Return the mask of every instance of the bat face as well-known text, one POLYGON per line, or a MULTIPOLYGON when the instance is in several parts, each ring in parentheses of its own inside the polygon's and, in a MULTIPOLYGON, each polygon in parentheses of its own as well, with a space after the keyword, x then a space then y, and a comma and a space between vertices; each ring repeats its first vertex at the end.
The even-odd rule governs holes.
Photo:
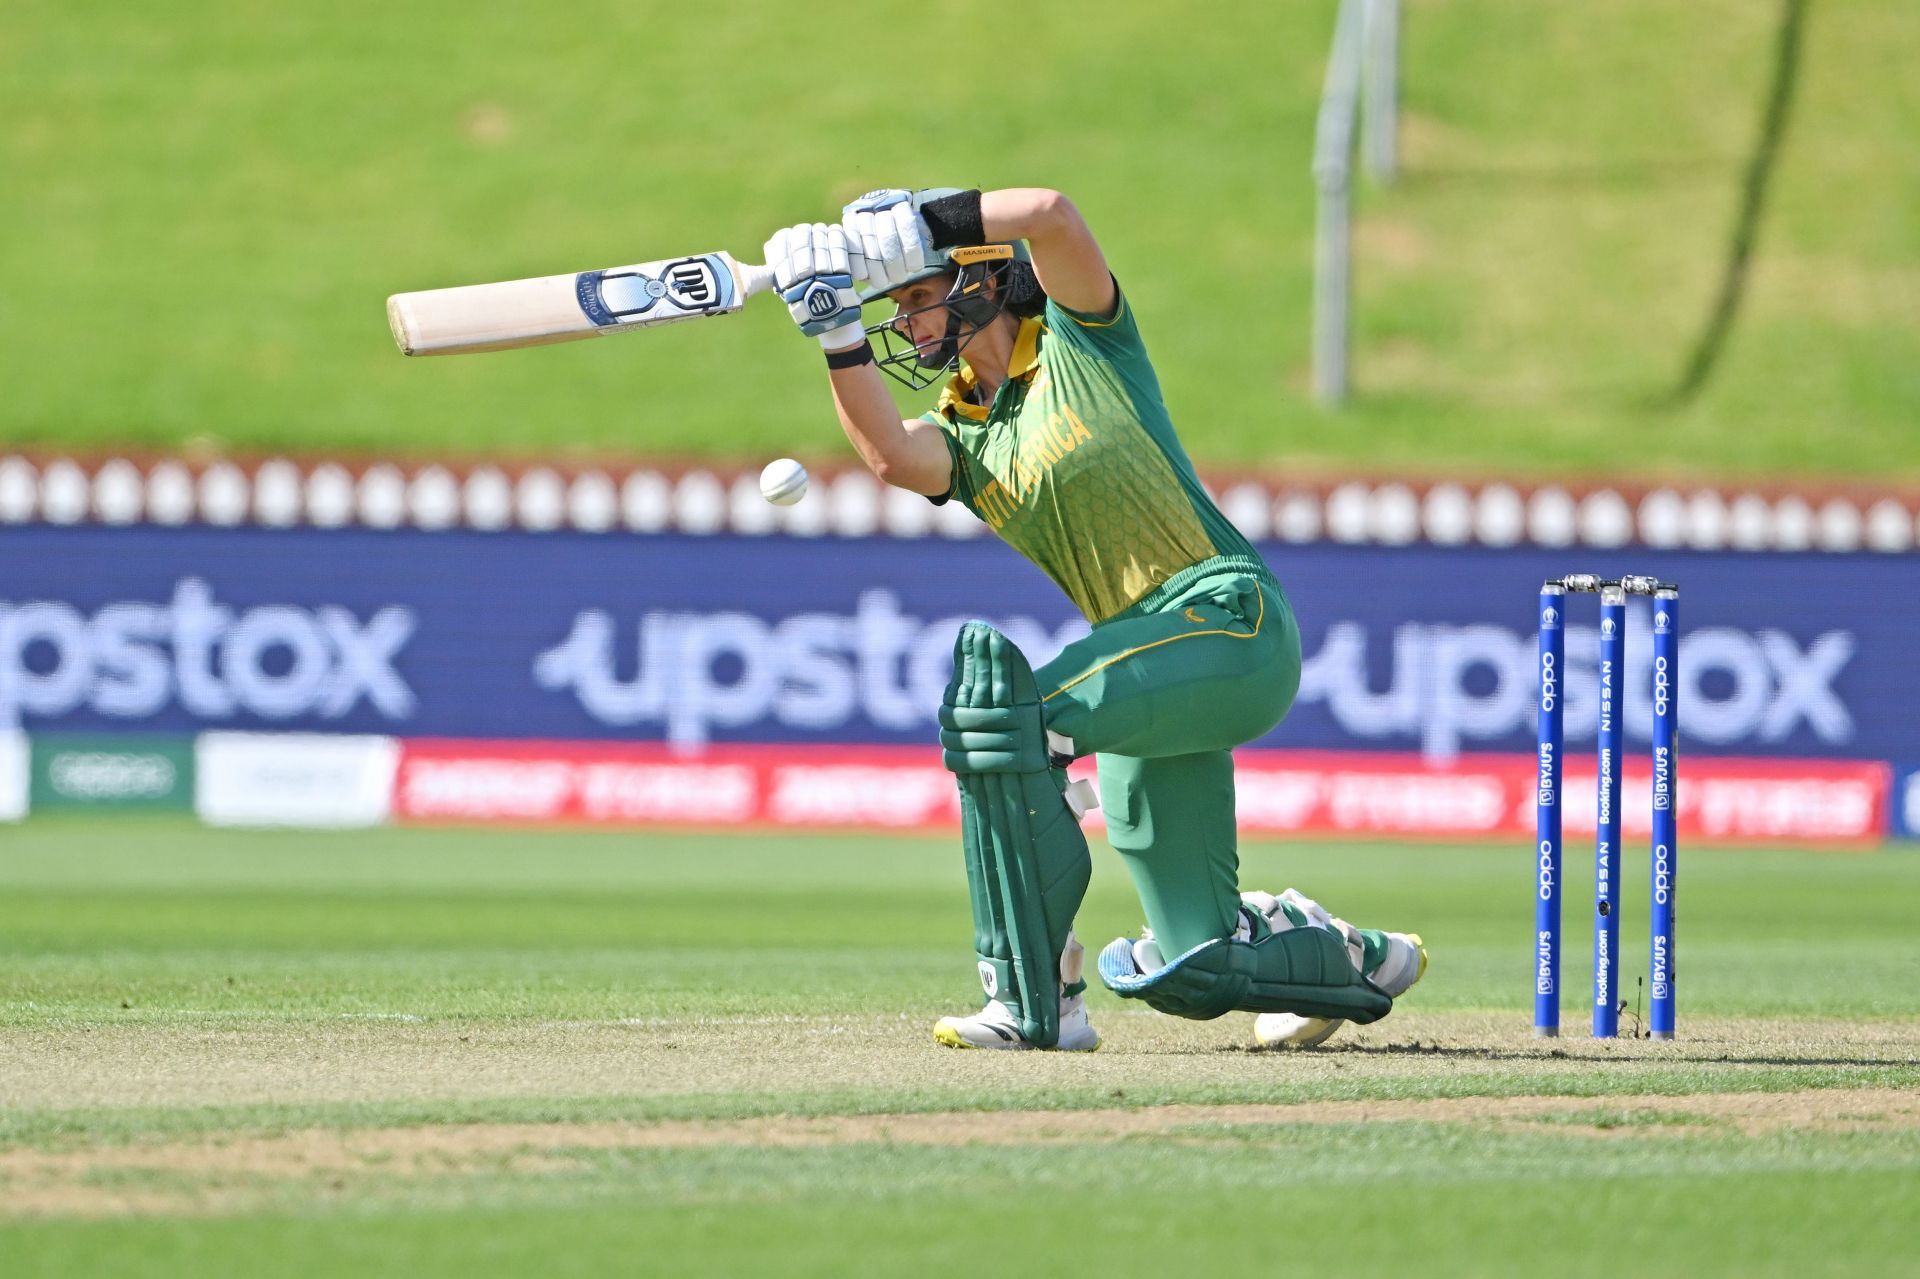
POLYGON ((731 313, 742 308, 747 298, 770 288, 772 275, 768 268, 738 263, 723 251, 582 273, 397 294, 387 300, 390 325, 397 344, 408 356, 499 350, 575 340, 618 331, 731 313))
POLYGON ((595 326, 662 323, 694 316, 730 312, 738 303, 733 272, 717 253, 660 263, 580 273, 575 279, 575 293, 581 312, 595 326))

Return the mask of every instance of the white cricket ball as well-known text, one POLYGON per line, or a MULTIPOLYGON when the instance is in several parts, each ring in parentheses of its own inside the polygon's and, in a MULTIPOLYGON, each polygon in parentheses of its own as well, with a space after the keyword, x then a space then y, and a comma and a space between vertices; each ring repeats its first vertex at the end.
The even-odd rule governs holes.
POLYGON ((781 458, 767 464, 760 474, 760 490, 768 502, 782 506, 793 505, 801 500, 808 488, 808 473, 798 461, 788 458, 781 458))

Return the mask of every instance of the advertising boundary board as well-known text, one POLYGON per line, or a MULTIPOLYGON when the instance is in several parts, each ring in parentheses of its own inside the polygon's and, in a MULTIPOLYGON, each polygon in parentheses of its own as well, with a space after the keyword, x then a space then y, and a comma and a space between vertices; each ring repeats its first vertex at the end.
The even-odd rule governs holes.
MULTIPOLYGON (((692 757, 656 745, 430 739, 401 741, 392 812, 396 823, 429 825, 501 822, 521 825, 940 831, 957 827, 958 803, 954 781, 925 748, 718 745, 692 757)), ((1238 822, 1243 835, 1512 841, 1521 848, 1532 828, 1533 756, 1474 755, 1438 768, 1414 754, 1247 749, 1236 752, 1238 822)), ((1715 759, 1682 765, 1678 807, 1681 844, 1814 845, 1837 848, 1877 847, 1887 831, 1891 770, 1874 762, 1715 759)), ((1629 762, 1621 801, 1625 838, 1644 842, 1650 831, 1651 767, 1629 762)), ((1575 761, 1565 776, 1566 832, 1592 837, 1595 772, 1575 761)), ((1094 778, 1093 760, 1078 760, 1069 776, 1094 778)), ((1104 826, 1097 809, 1084 822, 1091 830, 1104 826)))
MULTIPOLYGON (((655 743, 381 738, 377 736, 209 733, 192 742, 194 810, 209 825, 338 828, 408 825, 949 832, 959 824, 957 789, 933 752, 921 747, 726 743, 689 755, 655 743)), ((1245 837, 1316 837, 1524 844, 1531 831, 1535 760, 1531 755, 1475 754, 1438 765, 1414 753, 1245 749, 1236 752, 1236 816, 1245 837)), ((1681 844, 1871 848, 1893 835, 1915 837, 1920 808, 1920 770, 1864 761, 1707 758, 1683 763, 1677 795, 1681 844)), ((0 734, 0 821, 28 816, 32 757, 75 744, 107 749, 112 739, 31 741, 24 735, 0 734)), ((1564 829, 1575 845, 1594 835, 1596 774, 1591 760, 1574 757, 1563 775, 1564 829)), ((1651 832, 1651 763, 1629 758, 1620 795, 1623 838, 1644 843, 1651 832)), ((1097 781, 1094 759, 1073 762, 1068 775, 1097 781)), ((1083 822, 1093 832, 1105 826, 1097 807, 1083 822)), ((153 739, 128 739, 132 753, 148 752, 153 739)))
POLYGON ((196 811, 206 824, 229 826, 290 826, 308 828, 355 828, 385 825, 390 819, 399 744, 390 738, 344 735, 209 733, 199 736, 196 749, 196 811))
POLYGON ((1890 806, 1890 827, 1892 835, 1911 840, 1920 840, 1920 763, 1909 763, 1896 767, 1890 806))
POLYGON ((12 822, 22 820, 28 815, 31 783, 31 748, 29 736, 23 733, 0 731, 0 822, 12 822))
MULTIPOLYGON (((310 732, 441 738, 665 742, 691 753, 710 743, 928 744, 958 625, 979 616, 1002 628, 1038 664, 1087 629, 1053 585, 1006 547, 986 538, 961 541, 191 528, 24 527, 8 530, 12 553, 0 568, 0 728, 55 733, 310 732)), ((1920 668, 1908 656, 1920 619, 1913 556, 1349 546, 1262 545, 1300 619, 1304 662, 1300 694, 1284 725, 1257 745, 1275 749, 1416 751, 1431 761, 1531 746, 1534 599, 1543 574, 1646 572, 1680 581, 1686 602, 1676 686, 1685 755, 1920 761, 1920 668)), ((1569 744, 1591 740, 1598 638, 1593 614, 1569 605, 1565 725, 1569 744)), ((1627 748, 1644 748, 1650 728, 1644 665, 1650 658, 1645 601, 1628 606, 1627 748)))
POLYGON ((65 810, 184 813, 194 811, 194 740, 190 737, 143 734, 34 734, 30 737, 32 766, 29 801, 32 811, 65 810))

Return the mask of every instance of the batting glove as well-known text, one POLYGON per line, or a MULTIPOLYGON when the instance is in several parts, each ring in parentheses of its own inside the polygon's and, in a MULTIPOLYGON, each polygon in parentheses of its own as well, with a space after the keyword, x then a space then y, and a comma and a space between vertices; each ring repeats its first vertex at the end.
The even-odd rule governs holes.
POLYGON ((900 189, 886 189, 868 193, 843 208, 843 221, 849 241, 866 260, 866 282, 880 292, 897 288, 936 259, 931 233, 919 210, 921 200, 912 192, 900 189))
POLYGON ((849 347, 863 340, 864 332, 860 322, 860 296, 855 289, 845 231, 840 225, 798 224, 775 233, 765 244, 766 263, 773 270, 775 287, 802 332, 818 339, 825 350, 849 347))

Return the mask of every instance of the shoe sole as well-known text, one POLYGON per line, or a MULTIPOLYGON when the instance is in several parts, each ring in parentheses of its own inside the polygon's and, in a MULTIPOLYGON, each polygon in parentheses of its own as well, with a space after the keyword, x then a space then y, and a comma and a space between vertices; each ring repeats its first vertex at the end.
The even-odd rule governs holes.
POLYGON ((1262 1048, 1280 1051, 1298 1051, 1317 1047, 1327 1041, 1346 1024, 1346 1019, 1329 1019, 1311 1035, 1303 1039, 1292 1039, 1282 1038, 1270 1040, 1260 1038, 1256 1028, 1256 1043, 1262 1048))

